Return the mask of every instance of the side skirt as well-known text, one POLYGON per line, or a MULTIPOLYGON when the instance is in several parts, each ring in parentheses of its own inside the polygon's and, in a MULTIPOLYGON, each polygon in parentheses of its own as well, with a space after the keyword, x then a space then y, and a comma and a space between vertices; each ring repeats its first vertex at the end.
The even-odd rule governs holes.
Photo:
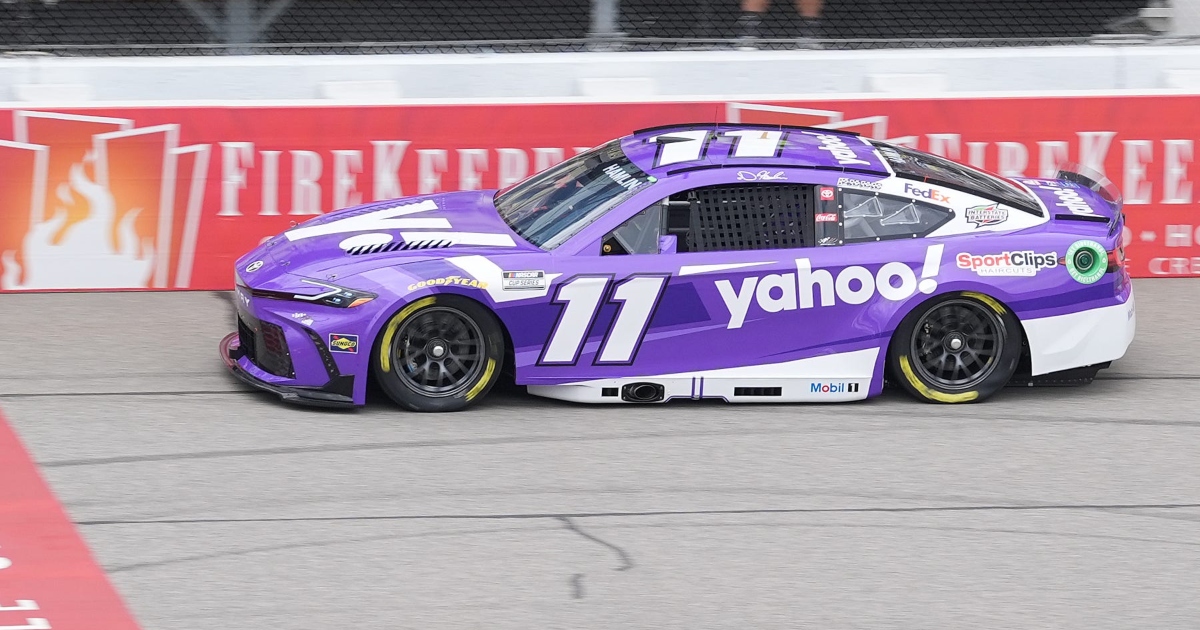
POLYGON ((1099 364, 1071 369, 1035 376, 1030 376, 1027 371, 1023 375, 1020 371, 1012 377, 1007 385, 1009 387, 1026 387, 1043 386, 1054 387, 1086 385, 1092 382, 1100 370, 1109 367, 1111 362, 1105 362, 1099 364))
POLYGON ((845 402, 865 399, 870 389, 871 378, 808 379, 804 378, 737 378, 705 377, 676 378, 606 379, 564 385, 528 385, 529 394, 573 402, 641 404, 663 402, 674 399, 719 399, 733 403, 845 402))

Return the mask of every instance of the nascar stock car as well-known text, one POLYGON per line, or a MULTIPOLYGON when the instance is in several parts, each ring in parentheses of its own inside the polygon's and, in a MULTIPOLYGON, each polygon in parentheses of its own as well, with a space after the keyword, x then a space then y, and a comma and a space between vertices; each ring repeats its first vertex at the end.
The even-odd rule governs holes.
POLYGON ((697 123, 643 130, 575 156, 506 189, 442 193, 367 204, 319 216, 270 239, 236 262, 237 330, 221 342, 224 361, 238 378, 290 401, 329 406, 365 404, 370 378, 400 406, 417 411, 456 411, 482 399, 504 370, 532 394, 577 402, 650 403, 682 398, 737 402, 850 401, 879 394, 890 381, 921 400, 946 403, 983 401, 1007 384, 1082 384, 1124 354, 1135 332, 1134 299, 1120 244, 1124 220, 1119 193, 1105 177, 1074 165, 1047 179, 1006 179, 910 148, 820 128, 697 123))

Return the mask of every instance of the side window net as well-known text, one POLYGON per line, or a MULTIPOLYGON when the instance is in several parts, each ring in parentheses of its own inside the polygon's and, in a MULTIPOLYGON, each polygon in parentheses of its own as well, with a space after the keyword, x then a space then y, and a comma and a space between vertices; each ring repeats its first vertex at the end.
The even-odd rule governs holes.
POLYGON ((690 223, 687 239, 687 251, 733 251, 767 249, 799 248, 804 245, 803 230, 805 212, 812 202, 812 186, 770 184, 712 186, 689 191, 688 200, 691 206, 690 223))

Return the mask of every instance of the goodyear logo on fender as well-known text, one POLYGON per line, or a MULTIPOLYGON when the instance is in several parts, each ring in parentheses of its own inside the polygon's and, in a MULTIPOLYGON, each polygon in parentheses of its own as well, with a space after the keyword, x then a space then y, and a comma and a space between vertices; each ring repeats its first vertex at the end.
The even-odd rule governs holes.
POLYGON ((359 339, 357 335, 329 334, 329 348, 331 352, 354 354, 358 354, 359 339))
POLYGON ((459 276, 449 276, 445 277, 420 281, 407 286, 410 291, 422 288, 438 286, 462 286, 481 289, 485 289, 489 286, 486 282, 459 276))

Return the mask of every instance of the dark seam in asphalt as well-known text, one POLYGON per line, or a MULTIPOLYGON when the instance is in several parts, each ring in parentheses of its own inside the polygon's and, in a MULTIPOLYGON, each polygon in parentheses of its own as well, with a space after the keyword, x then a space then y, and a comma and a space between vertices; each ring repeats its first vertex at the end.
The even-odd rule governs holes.
MULTIPOLYGON (((567 515, 555 517, 564 524, 567 529, 588 540, 608 548, 617 554, 621 561, 620 566, 616 567, 614 571, 625 571, 636 566, 628 553, 620 547, 587 532, 578 527, 567 515)), ((572 576, 571 581, 573 588, 573 599, 580 599, 584 598, 583 589, 583 579, 586 574, 578 573, 572 576)))
MULTIPOLYGON (((215 451, 120 456, 101 458, 41 461, 36 463, 43 468, 75 467, 84 466, 186 460, 215 459, 227 457, 249 457, 298 454, 388 450, 395 449, 554 443, 559 442, 587 442, 671 438, 739 437, 790 434, 805 431, 783 429, 775 431, 753 431, 745 432, 717 431, 654 432, 582 436, 521 436, 369 443, 338 445, 322 445, 215 451)), ((1173 421, 1107 420, 1047 418, 1011 418, 988 419, 1012 422, 1027 422, 1128 425, 1166 427, 1200 427, 1200 421, 1173 421)))
MULTIPOLYGON (((438 520, 486 520, 555 519, 562 520, 582 518, 675 516, 781 514, 895 513, 1010 511, 1096 510, 1170 509, 1200 509, 1200 503, 1175 503, 1171 504, 1071 504, 1049 505, 981 505, 947 506, 819 508, 708 510, 553 513, 479 514, 398 515, 320 517, 235 518, 221 519, 104 520, 74 521, 77 526, 147 524, 220 524, 245 523, 371 521, 438 520)), ((601 544, 616 548, 579 530, 569 523, 569 527, 581 535, 592 539, 601 544)), ((627 563, 628 557, 618 550, 627 563)))

